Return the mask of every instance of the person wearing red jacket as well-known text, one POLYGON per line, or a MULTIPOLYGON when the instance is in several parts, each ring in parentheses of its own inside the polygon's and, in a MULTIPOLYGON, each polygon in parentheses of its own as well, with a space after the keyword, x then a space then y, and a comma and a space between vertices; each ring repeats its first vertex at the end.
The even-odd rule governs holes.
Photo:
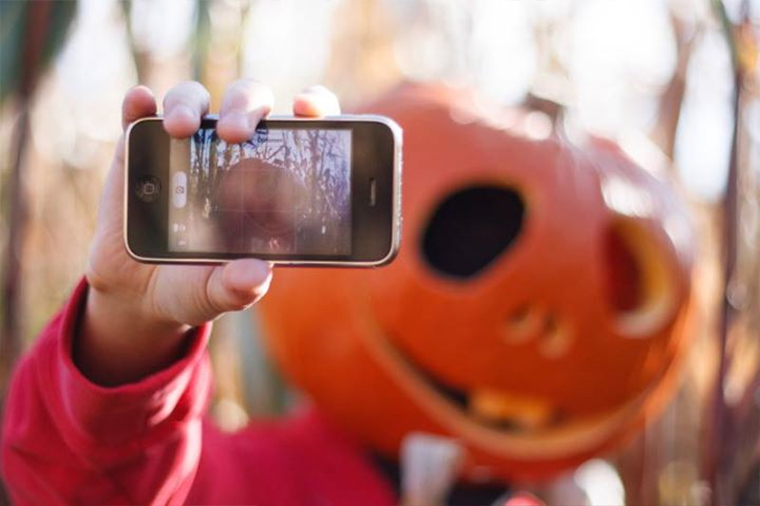
MULTIPOLYGON (((124 140, 122 136, 105 186, 85 276, 60 314, 43 331, 34 348, 17 367, 8 393, 3 426, 2 471, 14 504, 266 504, 270 505, 339 504, 391 505, 396 500, 388 483, 375 471, 354 444, 310 412, 278 424, 254 424, 237 434, 223 434, 203 419, 212 377, 205 349, 212 321, 225 312, 246 309, 266 293, 273 273, 269 264, 252 258, 215 266, 143 265, 132 260, 125 251, 122 238, 124 167, 124 140)), ((269 113, 273 100, 271 90, 251 80, 241 80, 229 87, 222 104, 217 133, 230 144, 251 138, 260 119, 269 113)), ((198 83, 188 81, 173 88, 164 99, 164 127, 173 138, 187 138, 199 128, 201 117, 209 111, 210 94, 198 83)), ((296 96, 293 107, 297 116, 340 114, 337 98, 323 87, 314 87, 296 96)), ((158 110, 150 89, 138 86, 128 92, 123 103, 123 127, 158 110)))
MULTIPOLYGON (((236 434, 223 434, 204 418, 212 376, 206 349, 211 321, 226 312, 247 309, 265 294, 273 275, 269 263, 249 258, 214 266, 147 265, 134 262, 126 253, 122 236, 124 181, 124 140, 122 136, 105 185, 86 273, 62 311, 43 331, 31 352, 17 365, 6 402, 2 442, 2 474, 15 505, 102 504, 216 504, 388 506, 397 502, 395 489, 362 448, 311 411, 276 423, 254 423, 236 434)), ((269 113, 273 100, 271 90, 251 80, 240 80, 227 89, 221 108, 217 134, 228 143, 241 142, 251 137, 260 119, 269 113)), ((173 138, 187 138, 195 132, 209 108, 210 95, 199 83, 187 81, 171 90, 164 99, 164 127, 173 138)), ((337 97, 323 87, 313 87, 295 97, 294 115, 312 117, 340 113, 337 97)), ((158 112, 151 90, 139 85, 128 92, 123 103, 123 126, 158 112)))

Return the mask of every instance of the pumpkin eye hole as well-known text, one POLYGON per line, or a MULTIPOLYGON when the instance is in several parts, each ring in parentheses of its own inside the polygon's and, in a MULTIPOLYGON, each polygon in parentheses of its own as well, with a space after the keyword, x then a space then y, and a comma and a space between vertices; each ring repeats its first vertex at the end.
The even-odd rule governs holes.
POLYGON ((513 245, 519 235, 523 225, 525 206, 522 198, 518 192, 510 188, 486 186, 478 186, 464 189, 449 196, 439 204, 432 216, 424 235, 422 246, 422 252, 425 259, 434 269, 446 275, 459 278, 467 278, 475 275, 513 245))
POLYGON ((658 330, 671 319, 678 306, 677 299, 676 284, 667 257, 662 253, 662 249, 643 225, 635 220, 618 216, 610 225, 604 237, 604 249, 606 268, 606 283, 609 302, 619 331, 623 336, 633 338, 643 338, 658 330))

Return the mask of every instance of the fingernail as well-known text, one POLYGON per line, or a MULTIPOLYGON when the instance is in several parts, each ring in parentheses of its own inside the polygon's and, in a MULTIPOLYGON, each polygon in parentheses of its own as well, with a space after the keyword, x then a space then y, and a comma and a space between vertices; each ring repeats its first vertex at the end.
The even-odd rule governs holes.
POLYGON ((224 118, 225 123, 227 123, 229 127, 233 127, 238 128, 245 130, 250 130, 254 127, 251 124, 250 119, 248 114, 240 113, 232 113, 224 118))
POLYGON ((225 276, 228 280, 230 284, 235 290, 248 292, 259 287, 269 282, 271 271, 267 264, 258 260, 242 260, 231 262, 226 269, 225 276))

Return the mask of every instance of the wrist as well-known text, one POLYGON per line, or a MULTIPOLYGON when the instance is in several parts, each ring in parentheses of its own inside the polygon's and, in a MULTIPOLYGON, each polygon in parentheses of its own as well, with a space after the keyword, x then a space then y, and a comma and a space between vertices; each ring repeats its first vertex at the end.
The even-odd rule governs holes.
POLYGON ((146 308, 142 299, 136 296, 130 297, 96 288, 90 287, 72 350, 74 362, 85 376, 95 383, 105 386, 113 386, 138 381, 169 366, 183 355, 190 326, 158 317, 146 308))

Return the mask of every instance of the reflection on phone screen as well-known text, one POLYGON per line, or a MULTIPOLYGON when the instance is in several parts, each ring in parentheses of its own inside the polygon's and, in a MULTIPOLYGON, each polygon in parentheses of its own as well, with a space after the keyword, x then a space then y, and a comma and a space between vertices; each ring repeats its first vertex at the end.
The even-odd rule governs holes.
POLYGON ((215 129, 201 129, 188 140, 172 140, 170 159, 171 196, 169 200, 169 246, 172 251, 284 254, 351 255, 351 131, 347 129, 291 129, 259 128, 253 138, 240 144, 228 144, 217 136, 215 129))

